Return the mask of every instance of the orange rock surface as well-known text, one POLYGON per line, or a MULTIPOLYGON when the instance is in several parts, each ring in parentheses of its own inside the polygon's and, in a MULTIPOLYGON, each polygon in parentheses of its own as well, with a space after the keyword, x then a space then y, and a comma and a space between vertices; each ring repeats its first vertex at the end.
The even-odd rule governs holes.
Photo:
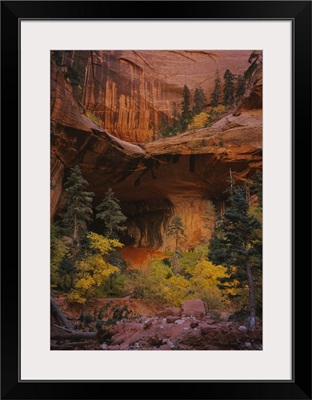
MULTIPOLYGON (((117 116, 115 136, 86 117, 84 107, 74 98, 71 86, 57 66, 52 63, 51 88, 51 180, 54 187, 51 191, 51 216, 55 214, 61 206, 62 183, 70 167, 79 164, 84 177, 90 184, 88 190, 95 192, 95 207, 110 186, 120 200, 123 211, 127 216, 127 234, 123 241, 129 246, 153 248, 163 252, 172 249, 173 239, 166 235, 166 228, 173 214, 178 213, 182 219, 188 239, 183 246, 184 250, 203 240, 207 241, 211 232, 203 222, 206 201, 211 199, 219 209, 223 207, 224 192, 230 172, 239 180, 249 180, 262 165, 262 74, 260 63, 252 76, 244 99, 233 113, 226 115, 211 127, 187 132, 171 138, 161 139, 139 146, 126 140, 144 140, 151 135, 149 125, 160 111, 169 113, 170 102, 180 96, 183 84, 187 83, 192 88, 200 85, 208 91, 213 83, 216 66, 222 71, 226 66, 237 73, 245 69, 249 52, 239 52, 230 66, 225 53, 216 57, 204 52, 193 53, 187 52, 158 52, 166 55, 162 62, 151 52, 121 52, 113 57, 100 52, 106 61, 100 76, 96 75, 102 85, 109 69, 116 72, 114 79, 124 85, 123 89, 129 97, 125 102, 128 115, 132 113, 138 116, 138 120, 123 116, 123 110, 120 105, 121 89, 114 92, 105 91, 104 98, 100 93, 103 88, 92 88, 87 82, 84 101, 93 112, 104 113, 108 119, 113 106, 117 116), (214 66, 211 73, 206 73, 208 64, 214 66), (181 58, 190 60, 185 64, 176 62, 181 58), (141 82, 136 90, 133 85, 137 80, 141 82), (182 65, 188 66, 183 75, 182 65), (110 95, 111 103, 106 99, 110 95), (143 102, 143 91, 146 95, 143 102), (201 80, 205 75, 207 80, 201 80), (125 117, 126 125, 122 122, 125 117)), ((105 87, 111 87, 107 80, 105 87)))
POLYGON ((251 50, 233 51, 139 51, 125 50, 127 51, 92 51, 92 58, 88 58, 82 103, 101 121, 101 126, 110 133, 117 137, 132 142, 144 142, 151 139, 163 116, 172 116, 174 102, 178 108, 182 100, 182 91, 185 83, 193 93, 196 87, 202 86, 208 100, 213 89, 217 68, 222 78, 226 69, 230 69, 234 75, 242 74, 249 67, 248 60, 251 50))

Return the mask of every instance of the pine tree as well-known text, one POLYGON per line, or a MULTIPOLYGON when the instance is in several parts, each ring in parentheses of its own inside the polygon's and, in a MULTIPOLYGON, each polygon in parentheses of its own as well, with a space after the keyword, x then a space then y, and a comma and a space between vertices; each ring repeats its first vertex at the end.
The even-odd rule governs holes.
POLYGON ((211 104, 213 107, 217 107, 220 104, 221 100, 221 81, 219 73, 219 71, 217 68, 216 73, 214 89, 211 95, 211 104))
POLYGON ((176 102, 173 102, 172 105, 172 122, 173 130, 174 134, 177 134, 179 127, 179 121, 181 117, 178 111, 178 108, 176 102))
POLYGON ((180 124, 181 124, 181 130, 184 131, 186 130, 188 125, 191 121, 193 116, 190 105, 191 103, 191 94, 189 89, 187 85, 184 85, 183 89, 183 93, 182 108, 180 124))
POLYGON ((253 179, 253 183, 251 187, 252 194, 256 194, 258 202, 258 204, 262 211, 262 196, 263 198, 262 189, 262 171, 257 171, 257 172, 253 179))
POLYGON ((57 271, 58 276, 63 279, 63 289, 65 290, 68 288, 73 288, 74 277, 77 270, 74 260, 71 258, 66 254, 59 263, 57 271), (67 285, 67 280, 68 276, 70 279, 70 283, 71 284, 67 285))
POLYGON ((65 210, 62 216, 62 223, 65 232, 73 241, 74 245, 79 245, 87 232, 87 224, 91 221, 92 209, 92 204, 94 193, 85 191, 89 183, 83 178, 79 165, 77 165, 73 168, 71 168, 71 174, 67 179, 65 185, 65 210))
POLYGON ((262 240, 259 240, 258 232, 261 227, 259 222, 254 216, 249 214, 249 207, 244 189, 237 187, 233 187, 230 191, 230 207, 226 210, 219 220, 210 241, 208 257, 210 261, 217 265, 223 265, 228 268, 230 276, 228 279, 224 279, 223 283, 238 280, 242 286, 247 283, 249 290, 249 306, 250 310, 249 329, 254 331, 255 325, 256 308, 255 299, 255 288, 253 275, 253 271, 257 268, 261 268, 262 264, 262 240))
POLYGON ((105 195, 104 199, 102 201, 96 208, 97 212, 96 215, 96 219, 99 219, 103 221, 105 229, 104 233, 106 234, 108 238, 112 238, 116 239, 118 238, 117 231, 122 232, 127 228, 122 225, 128 218, 122 213, 119 203, 119 201, 114 195, 113 189, 109 188, 105 195))
POLYGON ((244 94, 246 89, 246 85, 244 76, 240 75, 238 75, 237 79, 237 83, 235 97, 235 101, 237 102, 241 99, 244 94))
POLYGON ((181 258, 181 251, 179 248, 179 244, 181 244, 184 240, 185 242, 186 236, 184 231, 184 227, 181 219, 179 216, 175 216, 172 220, 168 227, 167 232, 168 236, 173 236, 175 240, 175 246, 174 253, 171 259, 172 260, 173 268, 174 272, 177 272, 179 267, 178 259, 181 258))
POLYGON ((203 216, 203 220, 205 228, 211 231, 214 229, 217 215, 215 206, 211 200, 207 200, 204 204, 203 211, 204 211, 203 216))
POLYGON ((234 76, 229 69, 227 69, 224 74, 224 98, 223 102, 225 106, 231 106, 234 102, 234 76))
POLYGON ((195 89, 194 96, 194 102, 193 113, 194 115, 198 114, 202 111, 205 106, 207 102, 206 97, 202 88, 200 87, 199 87, 195 89))

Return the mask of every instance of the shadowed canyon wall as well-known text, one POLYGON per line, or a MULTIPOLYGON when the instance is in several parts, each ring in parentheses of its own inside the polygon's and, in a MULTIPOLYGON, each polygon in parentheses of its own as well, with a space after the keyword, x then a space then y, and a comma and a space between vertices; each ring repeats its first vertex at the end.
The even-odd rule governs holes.
POLYGON ((86 68, 86 85, 83 89, 83 100, 85 107, 75 99, 72 88, 60 68, 52 63, 51 78, 51 216, 60 210, 64 178, 68 175, 70 167, 79 164, 84 177, 90 184, 88 190, 95 192, 95 207, 100 201, 109 187, 114 190, 116 197, 120 199, 123 211, 127 216, 127 231, 123 239, 128 246, 158 248, 164 251, 172 249, 173 239, 165 234, 169 220, 176 212, 180 215, 185 226, 188 240, 181 248, 188 249, 201 240, 207 241, 212 227, 203 222, 208 198, 221 208, 230 171, 239 180, 249 180, 262 165, 262 70, 260 62, 251 76, 246 94, 233 114, 227 115, 211 127, 184 133, 177 136, 148 143, 141 147, 129 142, 146 141, 152 134, 152 126, 163 112, 170 114, 171 102, 180 98, 185 82, 192 88, 199 86, 212 89, 217 65, 220 70, 230 68, 232 72, 240 73, 248 67, 247 60, 250 52, 238 52, 236 57, 218 53, 218 57, 208 52, 144 52, 144 58, 141 52, 122 52, 99 52, 101 59, 94 72, 96 80, 90 77, 90 66, 86 68), (86 117, 87 110, 100 117, 107 129, 101 127, 86 117), (211 72, 205 72, 210 62, 211 72), (179 62, 182 57, 186 64, 179 62))

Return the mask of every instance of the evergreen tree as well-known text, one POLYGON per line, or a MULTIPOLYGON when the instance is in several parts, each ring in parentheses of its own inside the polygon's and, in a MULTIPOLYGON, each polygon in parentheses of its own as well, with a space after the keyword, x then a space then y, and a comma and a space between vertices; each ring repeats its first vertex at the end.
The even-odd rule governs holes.
POLYGON ((223 102, 225 106, 231 106, 234 102, 234 76, 229 69, 227 69, 224 74, 224 90, 223 88, 224 94, 224 100, 223 102))
POLYGON ((244 76, 240 75, 238 75, 237 79, 237 83, 235 97, 236 102, 240 100, 244 94, 246 89, 245 79, 244 76))
POLYGON ((215 81, 214 88, 214 89, 211 95, 211 104, 213 107, 217 107, 220 103, 221 101, 221 80, 220 78, 219 71, 217 68, 216 73, 215 81))
POLYGON ((212 231, 215 225, 217 215, 215 206, 211 200, 207 200, 204 204, 204 210, 203 220, 206 228, 212 231))
POLYGON ((97 212, 96 215, 96 219, 101 219, 104 223, 105 233, 109 238, 113 238, 118 239, 117 231, 122 232, 127 228, 122 225, 128 218, 122 213, 119 203, 119 201, 114 195, 113 189, 109 188, 105 195, 104 199, 102 201, 96 208, 97 212))
POLYGON ((92 209, 92 201, 95 193, 85 191, 89 183, 83 178, 79 165, 77 165, 73 168, 71 168, 71 174, 67 179, 65 185, 65 210, 62 216, 62 223, 65 232, 73 241, 74 245, 79 245, 87 232, 87 224, 91 221, 92 209))
POLYGON ((69 288, 73 288, 74 281, 74 277, 77 270, 74 260, 67 255, 65 255, 60 262, 58 266, 57 273, 59 277, 63 279, 63 290, 65 290, 69 288), (67 282, 67 279, 69 276, 70 282, 68 286, 67 282))
POLYGON ((200 87, 198 88, 196 88, 194 94, 194 102, 193 113, 194 115, 198 114, 202 111, 205 106, 207 102, 203 89, 200 87))
POLYGON ((187 85, 184 85, 183 91, 182 110, 180 123, 181 125, 181 130, 184 131, 186 130, 189 123, 191 122, 193 114, 192 113, 190 103, 191 105, 191 94, 189 89, 187 85))
POLYGON ((172 122, 173 130, 175 134, 176 134, 179 128, 179 121, 181 117, 178 111, 178 108, 176 102, 173 102, 172 105, 172 117, 173 115, 172 122))
POLYGON ((176 134, 176 130, 173 125, 170 124, 167 118, 163 117, 162 118, 159 126, 158 133, 159 133, 161 137, 168 137, 173 136, 176 134))
POLYGON ((62 64, 62 60, 63 56, 61 51, 54 50, 54 52, 52 49, 51 54, 51 59, 59 66, 63 65, 62 64))
POLYGON ((180 243, 185 240, 186 236, 184 231, 184 227, 181 219, 179 216, 175 216, 172 220, 168 227, 167 232, 168 236, 174 236, 175 240, 175 252, 178 248, 179 243, 180 243))
POLYGON ((255 325, 256 308, 255 299, 255 289, 253 271, 262 267, 262 241, 257 232, 261 227, 259 222, 254 216, 249 214, 249 206, 246 197, 245 191, 239 187, 233 187, 230 191, 230 206, 224 213, 217 223, 210 242, 208 257, 210 261, 217 265, 221 264, 228 268, 230 277, 223 280, 223 283, 238 280, 242 286, 247 283, 249 290, 249 306, 250 310, 249 329, 254 331, 255 325))
POLYGON ((256 194, 258 201, 259 206, 262 210, 262 196, 263 198, 262 189, 262 171, 257 171, 257 172, 254 178, 253 179, 253 183, 251 187, 251 190, 252 194, 256 194))
POLYGON ((181 219, 179 216, 175 216, 172 220, 168 227, 167 232, 168 236, 173 236, 175 240, 175 246, 174 253, 171 259, 173 265, 173 269, 176 273, 179 267, 178 259, 182 257, 181 251, 178 246, 179 246, 179 244, 186 240, 186 236, 184 231, 184 227, 181 219))

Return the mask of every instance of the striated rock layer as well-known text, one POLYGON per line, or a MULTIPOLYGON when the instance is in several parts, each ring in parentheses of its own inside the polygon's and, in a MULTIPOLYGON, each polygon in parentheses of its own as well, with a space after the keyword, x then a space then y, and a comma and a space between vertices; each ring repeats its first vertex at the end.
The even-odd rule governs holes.
MULTIPOLYGON (((87 118, 83 106, 74 99, 71 87, 57 66, 52 64, 51 87, 51 184, 51 217, 59 210, 62 193, 62 183, 67 175, 69 167, 79 164, 84 177, 90 183, 89 190, 95 192, 95 207, 100 201, 110 186, 115 193, 116 197, 120 199, 123 211, 127 216, 128 229, 123 240, 128 246, 156 248, 163 251, 172 249, 173 239, 166 235, 166 228, 170 219, 175 213, 179 214, 186 228, 187 242, 183 245, 183 249, 190 249, 201 240, 207 241, 211 233, 211 227, 203 222, 208 199, 212 200, 220 210, 223 206, 224 192, 230 172, 239 180, 249 180, 262 165, 262 93, 261 66, 260 62, 250 80, 253 82, 235 113, 226 116, 209 128, 189 132, 170 138, 162 139, 146 144, 143 148, 114 136, 87 118)), ((120 136, 127 137, 127 132, 120 136)))
POLYGON ((182 99, 182 91, 185 83, 194 94, 195 87, 202 86, 208 101, 213 90, 217 68, 222 78, 226 69, 230 69, 234 75, 242 74, 249 66, 248 61, 251 51, 174 51, 135 51, 128 50, 124 51, 92 51, 87 61, 82 104, 99 119, 102 127, 115 136, 131 142, 141 142, 150 141, 154 135, 162 118, 172 117, 174 106, 175 102, 179 112, 182 99))

